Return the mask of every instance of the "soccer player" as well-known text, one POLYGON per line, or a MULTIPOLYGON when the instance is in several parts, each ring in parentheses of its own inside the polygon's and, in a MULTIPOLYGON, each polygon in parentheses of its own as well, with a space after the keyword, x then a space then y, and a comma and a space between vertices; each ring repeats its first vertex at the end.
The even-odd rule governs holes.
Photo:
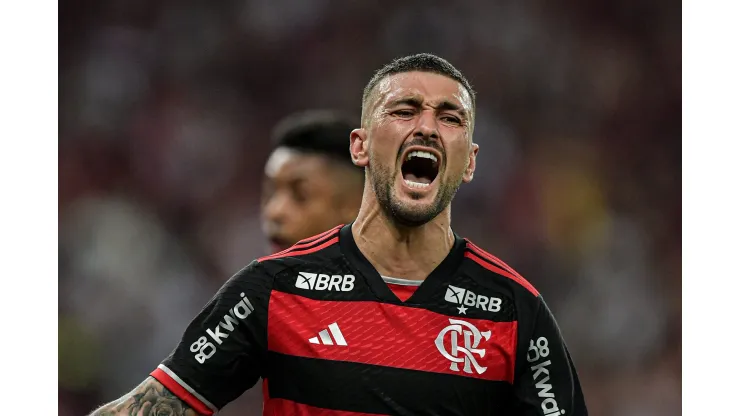
POLYGON ((347 118, 336 112, 315 110, 297 113, 283 119, 273 131, 272 142, 274 148, 265 166, 262 205, 262 216, 263 230, 270 242, 274 252, 286 249, 301 240, 317 234, 339 224, 349 223, 356 217, 362 198, 364 171, 353 164, 348 152, 348 138, 354 126, 347 118))
POLYGON ((187 328, 179 345, 145 381, 128 394, 96 411, 96 415, 139 414, 210 415, 263 378, 265 415, 587 415, 587 411, 575 368, 554 318, 537 290, 509 266, 453 232, 450 225, 450 204, 459 186, 474 179, 478 147, 472 140, 475 112, 474 92, 463 75, 448 62, 430 54, 420 54, 397 59, 376 72, 364 90, 361 126, 350 133, 350 159, 366 171, 362 204, 356 219, 347 225, 338 226, 273 255, 257 259, 231 278, 187 328), (388 283, 408 289, 391 290, 388 283))

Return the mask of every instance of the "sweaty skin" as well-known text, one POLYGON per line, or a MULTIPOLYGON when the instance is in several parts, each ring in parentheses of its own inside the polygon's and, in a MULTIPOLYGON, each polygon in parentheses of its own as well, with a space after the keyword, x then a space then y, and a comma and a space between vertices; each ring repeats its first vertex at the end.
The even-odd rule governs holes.
POLYGON ((360 211, 351 230, 359 248, 381 275, 402 276, 407 279, 424 280, 448 254, 455 239, 450 226, 451 217, 450 202, 458 186, 473 179, 478 145, 472 142, 474 113, 472 97, 460 83, 445 76, 426 72, 409 72, 389 76, 380 81, 368 99, 367 124, 351 133, 351 154, 356 165, 368 168, 360 211), (432 184, 422 190, 408 188, 401 175, 402 152, 408 143, 425 143, 421 147, 441 154, 438 173, 432 184), (426 213, 434 212, 439 211, 424 224, 416 226, 404 226, 404 216, 417 219, 426 213), (388 196, 383 195, 384 184, 390 187, 388 196), (392 213, 382 205, 387 203, 394 209, 392 213))
MULTIPOLYGON (((362 126, 366 127, 368 122, 373 121, 379 121, 381 115, 376 112, 379 108, 379 104, 385 100, 387 101, 388 95, 394 91, 394 86, 398 85, 398 80, 394 79, 393 75, 380 80, 369 95, 366 103, 363 103, 362 122, 362 126)), ((472 136, 474 121, 474 110, 472 98, 463 85, 457 83, 457 91, 454 95, 468 112, 470 117, 469 123, 470 129, 470 135, 472 136)), ((404 73, 398 75, 406 75, 411 73, 404 73)), ((421 74, 419 71, 415 73, 421 74)))

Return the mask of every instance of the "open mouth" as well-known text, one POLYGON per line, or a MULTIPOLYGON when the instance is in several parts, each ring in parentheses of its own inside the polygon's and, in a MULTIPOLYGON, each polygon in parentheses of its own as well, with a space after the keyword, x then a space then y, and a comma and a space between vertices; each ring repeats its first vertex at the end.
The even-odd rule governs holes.
POLYGON ((401 169, 402 176, 406 185, 412 188, 422 189, 427 187, 433 182, 437 175, 439 170, 439 164, 437 156, 429 152, 421 150, 414 150, 407 154, 402 164, 401 169))

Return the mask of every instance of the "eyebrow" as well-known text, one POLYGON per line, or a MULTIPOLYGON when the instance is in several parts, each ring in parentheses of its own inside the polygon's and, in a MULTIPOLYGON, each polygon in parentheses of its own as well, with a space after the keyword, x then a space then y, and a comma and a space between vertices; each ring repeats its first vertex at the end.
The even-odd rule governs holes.
POLYGON ((408 105, 417 108, 421 107, 422 103, 422 99, 417 96, 409 96, 405 97, 402 97, 398 99, 392 101, 388 103, 388 107, 395 107, 401 105, 408 105))
POLYGON ((447 100, 443 100, 440 104, 437 105, 437 110, 442 110, 442 111, 446 110, 458 112, 464 119, 468 119, 469 115, 467 111, 459 105, 454 103, 447 100))
MULTIPOLYGON (((423 101, 419 96, 407 96, 392 101, 388 103, 388 107, 395 107, 401 105, 408 105, 415 108, 421 108, 423 101)), ((468 119, 469 115, 467 111, 459 105, 448 100, 444 100, 434 107, 437 111, 442 111, 446 110, 458 112, 464 119, 468 119)))

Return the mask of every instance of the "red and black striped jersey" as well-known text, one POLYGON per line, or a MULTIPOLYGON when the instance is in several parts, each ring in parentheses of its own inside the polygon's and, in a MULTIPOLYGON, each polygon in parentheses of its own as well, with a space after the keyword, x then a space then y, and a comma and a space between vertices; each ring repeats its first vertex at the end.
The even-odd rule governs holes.
POLYGON ((262 379, 264 390, 264 415, 582 415, 588 414, 573 363, 551 312, 535 288, 505 263, 457 235, 451 252, 407 300, 401 301, 357 248, 349 226, 341 226, 301 242, 287 250, 252 262, 228 281, 190 324, 178 346, 151 375, 201 414, 211 415, 262 379))

